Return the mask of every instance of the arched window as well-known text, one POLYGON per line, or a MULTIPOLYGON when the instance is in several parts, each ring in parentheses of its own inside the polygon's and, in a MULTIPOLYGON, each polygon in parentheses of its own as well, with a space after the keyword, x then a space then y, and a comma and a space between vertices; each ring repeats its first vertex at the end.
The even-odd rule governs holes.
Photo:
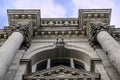
POLYGON ((47 60, 49 59, 42 61, 36 65, 36 71, 44 70, 45 69, 50 68, 61 65, 70 67, 82 70, 86 70, 85 69, 84 63, 81 62, 77 60, 72 59, 74 60, 71 60, 72 58, 67 59, 69 58, 65 59, 67 58, 59 58, 57 59, 51 59, 47 60))
POLYGON ((47 60, 45 60, 37 64, 36 69, 36 71, 40 71, 41 70, 46 69, 47 64, 47 60))
POLYGON ((85 67, 83 63, 79 61, 75 60, 74 61, 75 68, 82 70, 85 70, 85 67))

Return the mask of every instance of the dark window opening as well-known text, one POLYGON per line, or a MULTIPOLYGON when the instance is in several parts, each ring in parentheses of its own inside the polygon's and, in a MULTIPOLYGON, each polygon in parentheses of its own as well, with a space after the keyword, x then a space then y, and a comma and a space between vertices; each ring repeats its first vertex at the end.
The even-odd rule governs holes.
POLYGON ((51 67, 62 65, 71 67, 70 66, 70 60, 68 59, 52 59, 51 62, 51 67))
POLYGON ((78 61, 74 60, 75 68, 82 70, 85 70, 85 68, 84 64, 78 61))
POLYGON ((47 64, 47 60, 43 61, 38 64, 37 65, 36 71, 40 71, 41 70, 46 69, 47 64))
POLYGON ((0 38, 4 38, 4 33, 3 35, 2 33, 0 38))

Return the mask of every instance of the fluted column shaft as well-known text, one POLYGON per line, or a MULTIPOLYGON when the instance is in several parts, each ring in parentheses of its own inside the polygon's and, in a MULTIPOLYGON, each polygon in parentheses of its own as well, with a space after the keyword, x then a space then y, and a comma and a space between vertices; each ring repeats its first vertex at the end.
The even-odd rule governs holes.
POLYGON ((4 80, 3 79, 11 63, 14 58, 15 54, 16 56, 16 51, 18 50, 24 39, 23 35, 19 32, 14 32, 10 35, 12 36, 9 36, 9 37, 4 43, 1 47, 0 50, 0 80, 4 80))
POLYGON ((108 56, 110 60, 113 65, 117 70, 120 74, 120 45, 110 34, 106 31, 100 31, 97 35, 97 39, 100 44, 106 53, 108 53, 108 56))

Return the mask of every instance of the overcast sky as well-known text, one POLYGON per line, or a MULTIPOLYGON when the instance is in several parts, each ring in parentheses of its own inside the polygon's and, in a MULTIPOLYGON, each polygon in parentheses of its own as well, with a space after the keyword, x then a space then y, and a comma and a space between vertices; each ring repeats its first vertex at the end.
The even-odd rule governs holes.
POLYGON ((117 26, 115 27, 120 27, 119 25, 120 21, 120 0, 0 0, 0 28, 2 28, 7 25, 8 25, 7 13, 7 9, 40 9, 41 11, 41 16, 42 18, 49 17, 49 18, 54 17, 78 17, 78 9, 91 9, 96 8, 94 9, 99 8, 111 8, 112 10, 111 20, 111 24, 117 26))

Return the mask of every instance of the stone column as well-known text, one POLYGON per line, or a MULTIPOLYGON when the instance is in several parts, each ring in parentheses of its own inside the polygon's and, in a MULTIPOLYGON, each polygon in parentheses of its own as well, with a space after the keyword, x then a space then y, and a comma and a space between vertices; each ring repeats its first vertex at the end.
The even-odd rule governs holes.
POLYGON ((13 59, 17 50, 18 50, 20 46, 23 41, 23 39, 24 39, 22 34, 19 32, 13 32, 11 35, 4 43, 0 48, 0 65, 1 63, 0 68, 0 80, 2 80, 4 77, 13 59))
POLYGON ((72 59, 71 57, 70 62, 72 64, 70 64, 72 68, 75 68, 73 57, 72 59))
POLYGON ((117 70, 120 74, 120 45, 110 34, 106 31, 100 31, 97 35, 96 37, 98 42, 99 42, 102 47, 106 53, 107 53, 110 60, 113 65, 117 70))
POLYGON ((106 24, 101 22, 97 22, 95 23, 91 23, 91 33, 90 31, 91 35, 91 38, 89 39, 90 43, 91 46, 94 47, 95 47, 95 46, 98 42, 104 50, 108 55, 109 58, 111 62, 114 67, 115 69, 116 67, 116 69, 119 73, 120 75, 120 45, 107 31, 109 27, 110 26, 106 24))
POLYGON ((51 59, 48 59, 47 62, 47 69, 49 69, 51 64, 51 59))
POLYGON ((0 80, 3 80, 6 73, 11 63, 14 58, 14 56, 15 56, 17 51, 20 47, 23 42, 24 44, 23 45, 25 49, 28 48, 29 48, 31 39, 31 35, 30 35, 32 28, 31 29, 32 25, 30 24, 23 25, 19 24, 14 24, 16 25, 12 25, 13 30, 12 28, 13 33, 9 37, 3 44, 0 48, 0 65, 1 63, 0 68, 0 80))

